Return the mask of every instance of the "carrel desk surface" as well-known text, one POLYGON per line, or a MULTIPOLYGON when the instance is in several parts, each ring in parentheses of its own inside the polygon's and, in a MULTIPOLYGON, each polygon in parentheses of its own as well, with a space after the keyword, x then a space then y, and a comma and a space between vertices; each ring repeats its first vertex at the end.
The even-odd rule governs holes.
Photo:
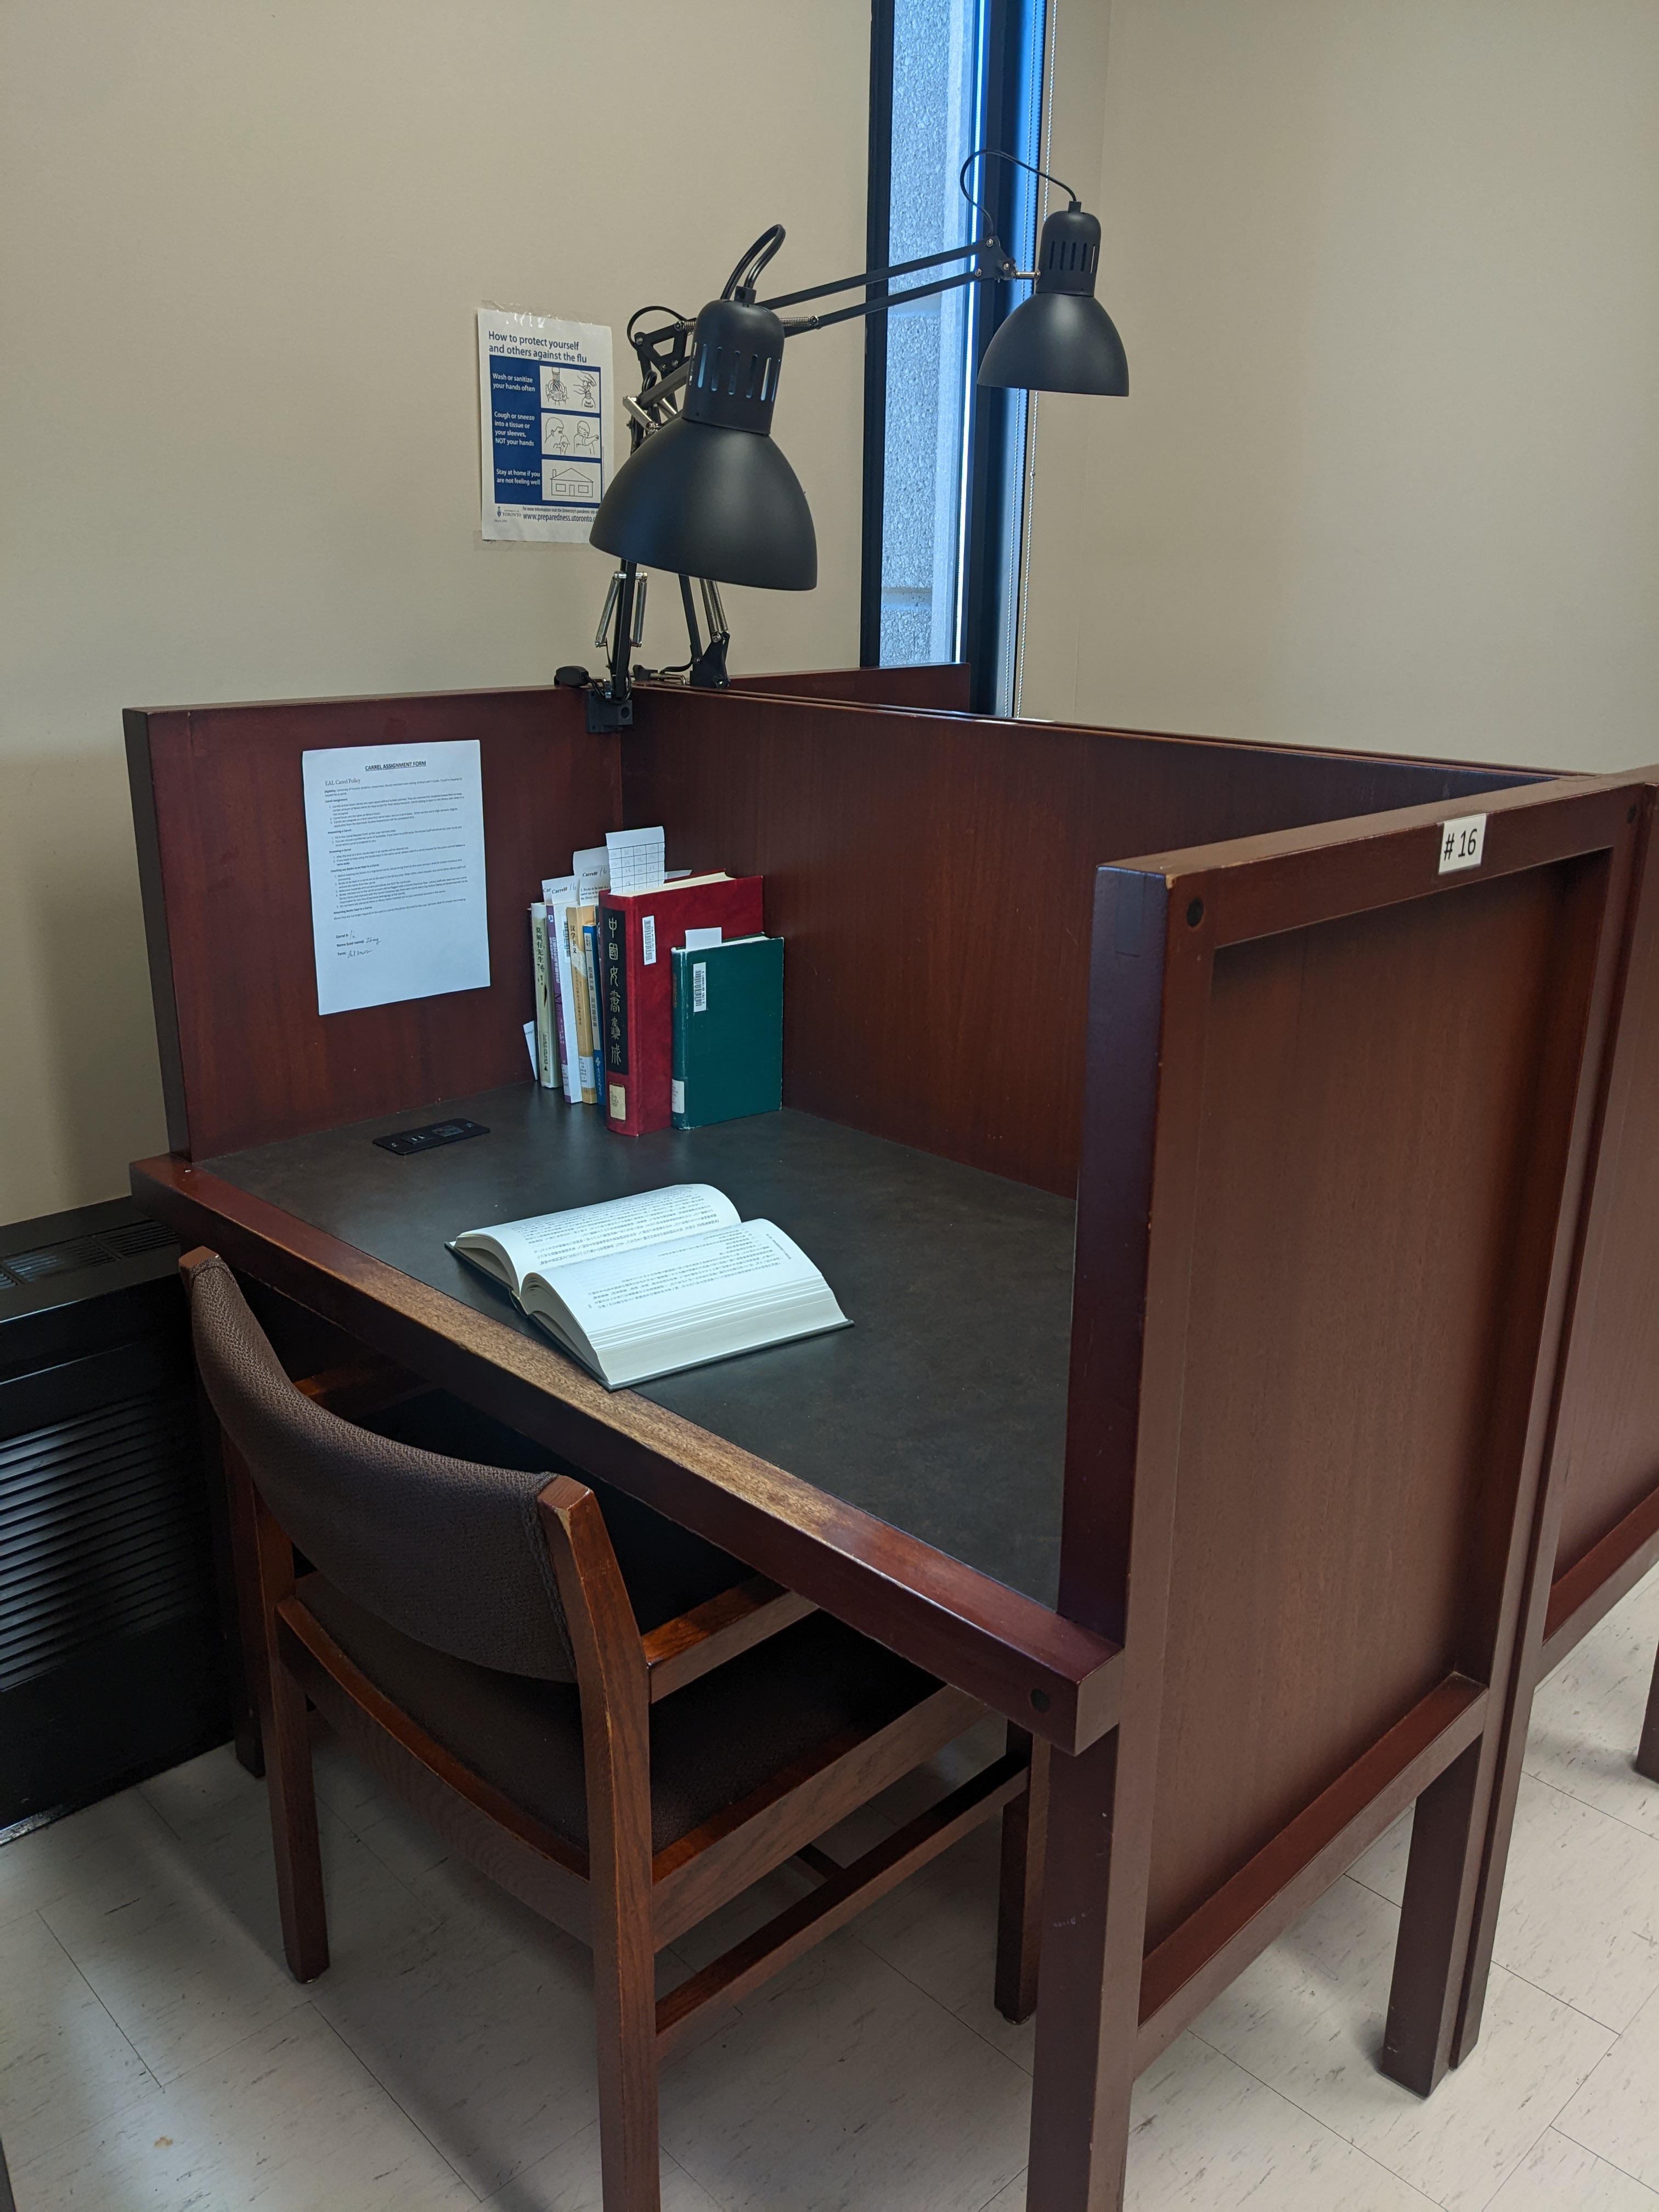
POLYGON ((662 1131, 635 1139, 611 1135, 596 1115, 527 1083, 198 1162, 198 1166, 564 1355, 499 1291, 444 1248, 460 1231, 680 1182, 707 1182, 725 1192, 744 1218, 768 1218, 790 1235, 822 1270, 854 1327, 699 1368, 643 1386, 641 1395, 1049 1606, 1056 1599, 1075 1208, 1055 1195, 790 1109, 690 1132, 662 1131), (374 1138, 448 1118, 478 1121, 490 1133, 402 1158, 375 1146, 374 1138))

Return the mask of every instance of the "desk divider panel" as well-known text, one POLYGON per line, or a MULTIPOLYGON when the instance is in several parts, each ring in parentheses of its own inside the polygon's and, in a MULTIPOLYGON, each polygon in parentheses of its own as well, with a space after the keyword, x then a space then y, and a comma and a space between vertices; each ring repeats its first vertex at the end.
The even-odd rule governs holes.
POLYGON ((1579 910, 1599 915, 1606 860, 1601 855, 1477 882, 1449 892, 1217 948, 1207 1019, 1147 1938, 1152 1948, 1452 1671, 1488 1677, 1489 1638, 1466 1650, 1470 1581, 1493 1486, 1504 1492, 1497 1541, 1510 1519, 1516 1468, 1487 1465, 1487 1440, 1512 1446, 1494 1398, 1504 1372, 1503 1334, 1525 1263, 1528 1201, 1559 1190, 1565 1123, 1534 1127, 1563 968, 1583 1022, 1590 977, 1579 910))
MULTIPOLYGON (((197 1158, 510 1082, 524 1070, 522 1026, 534 1002, 524 908, 569 852, 623 824, 664 821, 673 864, 765 873, 768 929, 790 939, 786 1095, 804 1109, 1068 1194, 1075 1181, 1090 872, 1114 853, 1281 828, 1525 781, 1524 772, 1014 723, 905 707, 643 686, 631 733, 589 737, 579 692, 555 690, 133 712, 126 717, 129 766, 171 1147, 197 1158), (492 981, 489 988, 328 1017, 317 1012, 300 756, 331 745, 476 738, 482 746, 492 981)), ((950 667, 754 679, 945 700, 961 690, 963 670, 950 667)))
POLYGON ((588 735, 580 693, 550 690, 127 713, 125 723, 129 769, 171 1149, 198 1158, 517 1080, 527 1071, 523 1024, 534 1007, 526 909, 544 877, 621 823, 617 739, 588 735), (491 981, 489 988, 323 1017, 318 1013, 301 755, 316 748, 476 738, 481 745, 491 981))
POLYGON ((621 760, 628 819, 667 823, 671 852, 695 866, 765 875, 767 930, 787 939, 785 1097, 791 1105, 1069 1196, 1076 1183, 1093 871, 1114 855, 1243 836, 1528 782, 1527 772, 849 705, 665 690, 643 696, 621 760))
MULTIPOLYGON (((1517 1634, 1502 1764, 1494 1790, 1486 1856, 1465 1981, 1455 2056, 1460 2061, 1478 2039, 1534 1694, 1539 1683, 1659 1559, 1659 784, 1649 769, 1615 1013, 1615 1041, 1607 1056, 1565 1346, 1561 1358, 1547 1485, 1537 1546, 1551 1572, 1534 1574, 1517 1634)), ((1659 1711, 1657 1686, 1649 1712, 1659 1711)))
MULTIPOLYGON (((1131 2078, 1408 1803, 1420 1796, 1383 2064, 1424 2093, 1449 2063, 1515 1650, 1543 1509, 1548 1426, 1631 894, 1640 787, 1612 779, 1492 794, 1480 872, 1440 876, 1440 809, 1254 839, 1100 870, 1095 913, 1060 1610, 1124 1647, 1118 1741, 1056 1765, 1054 1791, 1097 1809, 1106 1865, 1050 1862, 1047 1921, 1074 1933, 1044 1954, 1038 2060, 1091 2066, 1121 2128, 1131 2078)), ((1042 2114, 1033 2118, 1033 2199, 1081 2204, 1078 2145, 1042 2152, 1042 2114)))
POLYGON ((1612 1068, 1596 1164, 1596 1191, 1587 1236, 1556 1449, 1564 1467, 1564 1496, 1555 1568, 1558 1583, 1565 1584, 1561 1619, 1552 1606, 1551 1633, 1565 1627, 1573 1570, 1646 1508, 1653 1522, 1647 1565, 1659 1556, 1659 787, 1649 788, 1641 878, 1628 944, 1618 1054, 1612 1068))

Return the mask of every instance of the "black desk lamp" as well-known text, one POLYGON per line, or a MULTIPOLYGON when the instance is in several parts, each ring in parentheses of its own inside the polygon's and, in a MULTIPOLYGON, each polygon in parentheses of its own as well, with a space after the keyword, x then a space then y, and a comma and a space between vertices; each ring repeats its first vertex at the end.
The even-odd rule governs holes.
POLYGON ((1036 271, 1019 271, 998 240, 986 209, 968 191, 967 173, 975 159, 1000 158, 1058 185, 1047 173, 993 149, 970 154, 958 175, 961 190, 987 219, 986 234, 969 245, 759 301, 756 282, 786 237, 782 226, 772 225, 740 259, 721 293, 692 320, 661 307, 639 309, 627 327, 643 377, 638 398, 627 400, 632 451, 601 501, 589 541, 619 557, 594 643, 608 646, 609 676, 591 681, 586 668, 561 668, 555 681, 588 687, 588 728, 605 732, 632 723, 630 651, 642 641, 647 566, 678 574, 691 659, 671 673, 703 688, 724 688, 728 634, 717 587, 722 581, 777 589, 811 590, 817 581, 816 536, 803 488, 770 434, 785 338, 970 283, 1035 278, 1034 293, 1004 320, 985 351, 977 376, 982 386, 1125 396, 1129 387, 1125 349, 1110 318, 1095 298, 1101 227, 1065 185, 1071 204, 1044 221, 1036 271), (860 287, 866 298, 827 313, 784 319, 777 311, 860 287), (970 266, 896 294, 867 296, 875 287, 962 259, 970 266), (709 642, 699 635, 693 581, 700 587, 709 642), (640 328, 652 314, 669 319, 640 328))

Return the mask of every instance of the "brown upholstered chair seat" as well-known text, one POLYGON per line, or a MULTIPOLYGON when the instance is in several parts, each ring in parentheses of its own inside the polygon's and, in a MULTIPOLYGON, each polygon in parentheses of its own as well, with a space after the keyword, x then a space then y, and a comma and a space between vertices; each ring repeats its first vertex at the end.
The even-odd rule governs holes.
MULTIPOLYGON (((840 1735, 872 1735, 938 1689, 934 1679, 829 1617, 817 1613, 690 1685, 651 1710, 652 1848, 659 1852, 840 1735)), ((300 1580, 296 1594, 364 1674, 441 1747, 580 1851, 588 1848, 580 1696, 577 1686, 505 1673, 450 1656, 401 1634, 313 1572, 300 1580)))

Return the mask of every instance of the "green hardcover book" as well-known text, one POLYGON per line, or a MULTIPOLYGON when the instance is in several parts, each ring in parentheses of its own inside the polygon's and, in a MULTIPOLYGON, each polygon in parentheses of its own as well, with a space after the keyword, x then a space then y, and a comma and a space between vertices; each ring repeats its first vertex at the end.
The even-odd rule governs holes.
POLYGON ((671 1106, 673 1127, 684 1129, 778 1109, 781 1104, 783 939, 753 936, 705 947, 677 947, 672 951, 673 1015, 671 1106))

